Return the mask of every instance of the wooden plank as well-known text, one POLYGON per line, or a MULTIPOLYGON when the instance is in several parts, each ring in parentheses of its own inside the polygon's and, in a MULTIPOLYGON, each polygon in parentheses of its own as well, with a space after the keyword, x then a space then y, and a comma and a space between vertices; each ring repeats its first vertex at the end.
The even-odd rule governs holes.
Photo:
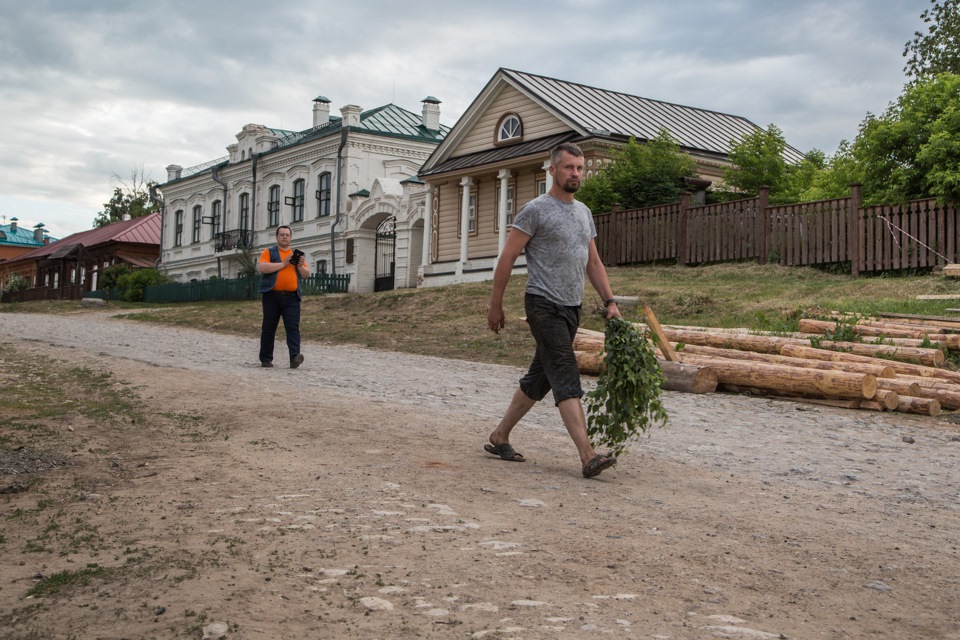
POLYGON ((673 362, 681 362, 681 359, 671 345, 659 323, 652 309, 647 305, 642 305, 642 312, 646 320, 647 325, 657 338, 658 342, 657 346, 660 350, 666 360, 673 362))
POLYGON ((931 294, 929 295, 917 295, 915 299, 920 300, 955 300, 960 299, 960 294, 931 294))

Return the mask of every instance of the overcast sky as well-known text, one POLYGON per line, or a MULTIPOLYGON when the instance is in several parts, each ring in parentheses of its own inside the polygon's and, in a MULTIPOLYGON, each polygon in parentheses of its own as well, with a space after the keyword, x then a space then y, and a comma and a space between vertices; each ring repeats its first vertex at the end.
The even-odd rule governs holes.
POLYGON ((188 167, 221 157, 247 122, 298 131, 312 126, 312 98, 328 96, 333 114, 351 102, 368 109, 392 102, 418 114, 427 95, 441 99, 441 123, 452 126, 500 66, 655 99, 743 116, 761 126, 777 124, 790 144, 807 153, 813 147, 832 154, 842 139, 853 140, 866 113, 882 113, 899 95, 905 82, 903 47, 922 26, 920 13, 929 6, 928 0, 590 0, 539 2, 489 0, 485 2, 356 0, 352 3, 299 0, 251 1, 0 0, 0 222, 16 216, 25 228, 42 221, 54 238, 89 229, 111 194, 118 175, 125 180, 142 167, 147 177, 164 183, 169 163, 188 167))

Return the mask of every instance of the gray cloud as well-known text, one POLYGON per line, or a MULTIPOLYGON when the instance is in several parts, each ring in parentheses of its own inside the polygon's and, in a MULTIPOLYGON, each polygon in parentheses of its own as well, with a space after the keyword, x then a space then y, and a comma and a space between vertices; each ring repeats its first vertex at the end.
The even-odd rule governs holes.
POLYGON ((852 139, 867 111, 880 112, 898 95, 904 82, 902 48, 920 24, 921 4, 884 0, 770 2, 766 0, 648 0, 572 0, 547 4, 495 0, 485 3, 411 1, 403 4, 379 1, 328 5, 302 0, 253 1, 159 0, 148 3, 100 0, 39 0, 29 3, 0 0, 0 123, 0 215, 26 217, 16 208, 26 208, 62 236, 86 228, 112 192, 112 176, 142 165, 149 175, 163 181, 167 164, 194 165, 221 156, 243 125, 251 122, 297 130, 311 126, 311 100, 320 93, 332 99, 334 110, 350 102, 368 108, 391 102, 418 112, 420 99, 431 94, 442 100, 442 122, 453 124, 500 66, 663 100, 737 114, 763 125, 776 123, 795 147, 833 152, 841 139, 852 139))

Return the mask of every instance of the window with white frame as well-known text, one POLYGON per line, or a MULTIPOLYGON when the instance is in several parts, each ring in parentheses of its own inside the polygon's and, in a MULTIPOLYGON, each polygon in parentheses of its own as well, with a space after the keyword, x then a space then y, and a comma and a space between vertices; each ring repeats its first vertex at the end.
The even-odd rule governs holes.
POLYGON ((301 222, 304 218, 304 203, 305 183, 305 179, 297 179, 293 185, 293 213, 292 222, 301 222))
MULTIPOLYGON (((515 188, 513 178, 508 183, 506 195, 506 227, 512 226, 515 210, 515 188)), ((499 205, 501 194, 501 188, 498 182, 496 192, 496 198, 498 215, 495 218, 495 230, 499 232, 499 205)))
POLYGON ((497 128, 497 137, 496 142, 499 143, 518 141, 523 137, 522 123, 518 115, 511 113, 502 117, 497 128))
POLYGON ((476 192, 471 192, 468 202, 468 230, 471 234, 477 231, 477 222, 476 218, 477 212, 477 196, 476 192))
POLYGON ((279 217, 280 209, 280 189, 279 185, 275 185, 269 188, 269 196, 267 204, 268 220, 268 227, 276 227, 280 225, 279 217))
POLYGON ((192 243, 199 243, 201 239, 202 217, 202 205, 196 205, 193 209, 192 243))
POLYGON ((316 192, 316 196, 318 201, 318 210, 317 217, 324 217, 330 215, 331 199, 331 172, 325 172, 318 175, 318 188, 316 192))

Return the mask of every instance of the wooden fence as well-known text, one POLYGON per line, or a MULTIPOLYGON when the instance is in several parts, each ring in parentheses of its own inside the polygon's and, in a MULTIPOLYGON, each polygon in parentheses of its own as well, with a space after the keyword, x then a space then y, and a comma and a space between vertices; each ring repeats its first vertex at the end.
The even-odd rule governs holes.
POLYGON ((689 195, 678 203, 640 209, 616 211, 596 216, 598 251, 607 266, 669 260, 688 265, 733 261, 754 260, 760 263, 775 262, 785 266, 845 264, 852 274, 914 268, 926 268, 960 261, 960 208, 952 204, 942 205, 931 199, 911 201, 901 205, 862 206, 861 186, 854 184, 848 197, 821 201, 772 206, 768 204, 768 192, 764 189, 757 198, 700 206, 691 206, 689 195))

